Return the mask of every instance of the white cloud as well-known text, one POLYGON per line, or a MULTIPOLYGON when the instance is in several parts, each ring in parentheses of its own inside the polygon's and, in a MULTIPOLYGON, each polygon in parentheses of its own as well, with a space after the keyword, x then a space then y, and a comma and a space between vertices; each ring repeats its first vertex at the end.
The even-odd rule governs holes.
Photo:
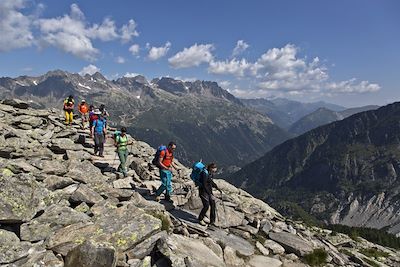
POLYGON ((184 77, 178 76, 173 79, 178 80, 185 82, 194 82, 200 79, 196 78, 197 77, 184 77))
POLYGON ((31 17, 24 15, 21 11, 24 7, 26 0, 1 0, 0 3, 0 52, 7 51, 14 49, 20 48, 27 47, 32 45, 34 41, 34 37, 31 30, 31 17))
POLYGON ((88 28, 88 35, 89 37, 99 39, 103 41, 109 41, 114 40, 118 38, 117 29, 115 23, 115 22, 108 18, 106 18, 101 25, 94 24, 89 30, 88 28))
POLYGON ((96 72, 100 72, 100 68, 99 68, 96 66, 91 64, 87 66, 82 69, 79 73, 82 77, 83 76, 86 74, 92 75, 96 73, 96 72))
POLYGON ((327 88, 331 91, 335 93, 367 93, 376 92, 380 90, 381 86, 375 83, 369 83, 369 81, 362 81, 358 83, 356 79, 354 78, 346 81, 336 82, 332 82, 328 84, 327 88))
POLYGON ((148 59, 152 61, 154 61, 160 59, 160 58, 165 56, 169 50, 171 46, 171 43, 169 42, 167 42, 164 46, 160 47, 151 47, 148 54, 148 59))
POLYGON ((213 58, 212 51, 214 50, 214 46, 211 44, 201 44, 199 45, 195 44, 188 48, 184 48, 184 50, 179 52, 172 57, 168 59, 170 65, 174 68, 186 68, 195 66, 199 66, 201 64, 210 62, 213 58))
POLYGON ((229 81, 221 81, 217 83, 220 84, 218 85, 225 89, 229 87, 231 84, 231 82, 229 81))
POLYGON ((127 72, 124 76, 125 77, 132 78, 130 77, 135 77, 142 74, 137 73, 131 73, 127 72))
POLYGON ((119 64, 124 64, 125 62, 125 58, 124 58, 120 56, 119 56, 117 57, 116 57, 115 61, 119 64))
POLYGON ((240 97, 250 96, 253 97, 265 97, 271 94, 282 96, 303 96, 343 94, 358 93, 368 93, 380 91, 381 87, 378 84, 365 81, 358 82, 354 79, 343 81, 332 81, 329 76, 328 70, 320 61, 318 57, 309 60, 305 57, 299 57, 299 48, 292 44, 288 44, 283 47, 269 49, 254 62, 249 62, 244 59, 239 60, 235 58, 223 61, 211 60, 208 69, 210 73, 217 74, 232 75, 238 78, 245 77, 252 79, 255 83, 257 89, 248 89, 238 88, 231 90, 232 93, 240 97))
POLYGON ((209 73, 218 74, 230 74, 238 77, 242 77, 244 76, 246 72, 250 71, 252 68, 252 64, 248 62, 244 59, 238 60, 235 58, 228 61, 229 60, 223 61, 214 61, 212 60, 209 65, 208 70, 209 73))
POLYGON ((138 55, 139 53, 140 48, 138 44, 132 44, 134 45, 130 46, 129 51, 130 51, 132 55, 138 55))
POLYGON ((129 41, 134 37, 140 36, 136 29, 137 25, 135 21, 132 19, 130 20, 129 20, 128 24, 123 25, 121 29, 121 41, 125 43, 129 41))
POLYGON ((93 61, 97 58, 99 51, 93 44, 93 40, 97 39, 101 41, 111 41, 119 38, 123 41, 127 41, 138 34, 136 30, 136 23, 132 20, 131 20, 119 30, 113 20, 109 18, 105 18, 101 24, 92 24, 88 23, 83 12, 82 12, 77 4, 72 4, 70 7, 70 14, 67 14, 61 17, 41 19, 37 20, 36 24, 39 28, 41 33, 40 41, 42 46, 51 45, 73 55, 86 60, 93 61))
POLYGON ((238 40, 236 45, 232 53, 232 56, 235 57, 244 52, 249 46, 246 42, 242 40, 238 40))

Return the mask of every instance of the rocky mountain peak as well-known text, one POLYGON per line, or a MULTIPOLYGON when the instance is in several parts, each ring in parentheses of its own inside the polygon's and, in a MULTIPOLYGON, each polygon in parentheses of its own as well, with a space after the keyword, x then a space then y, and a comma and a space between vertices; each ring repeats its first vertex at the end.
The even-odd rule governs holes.
POLYGON ((96 80, 103 81, 108 81, 100 72, 96 72, 92 75, 91 76, 92 78, 96 80))

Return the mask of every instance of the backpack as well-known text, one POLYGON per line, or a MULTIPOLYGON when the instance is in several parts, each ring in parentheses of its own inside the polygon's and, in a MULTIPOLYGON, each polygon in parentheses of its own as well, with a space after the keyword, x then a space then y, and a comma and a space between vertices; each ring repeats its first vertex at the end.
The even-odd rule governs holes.
POLYGON ((103 119, 99 118, 100 119, 95 120, 93 126, 94 124, 95 130, 94 129, 95 133, 102 133, 103 131, 104 126, 105 128, 105 121, 103 119))
POLYGON ((121 134, 121 132, 117 130, 116 130, 113 135, 113 138, 116 142, 117 140, 117 139, 121 134))
POLYGON ((156 167, 160 167, 159 164, 159 160, 161 151, 166 151, 167 149, 167 147, 163 145, 160 145, 157 149, 157 150, 152 161, 152 164, 158 166, 156 167))
POLYGON ((207 176, 208 174, 208 172, 205 165, 201 162, 197 162, 193 165, 192 170, 192 172, 190 176, 191 178, 194 182, 196 186, 201 186, 200 176, 203 171, 207 176))

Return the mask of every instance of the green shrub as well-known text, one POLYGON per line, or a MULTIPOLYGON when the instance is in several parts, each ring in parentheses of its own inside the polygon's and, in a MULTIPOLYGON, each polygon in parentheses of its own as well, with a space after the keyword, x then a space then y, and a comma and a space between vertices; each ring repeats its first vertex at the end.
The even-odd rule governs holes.
POLYGON ((387 233, 385 229, 378 229, 359 227, 353 227, 342 225, 336 224, 334 225, 328 225, 328 229, 349 235, 349 237, 357 241, 359 237, 361 237, 371 242, 396 249, 400 249, 400 239, 393 234, 387 233))
POLYGON ((323 249, 319 248, 320 249, 314 249, 313 252, 310 253, 304 256, 304 258, 303 258, 306 263, 312 266, 320 266, 326 263, 327 257, 328 257, 328 253, 323 249))
POLYGON ((385 252, 379 250, 375 248, 364 248, 366 249, 361 249, 360 252, 366 256, 371 257, 377 258, 380 257, 389 257, 389 254, 385 252))

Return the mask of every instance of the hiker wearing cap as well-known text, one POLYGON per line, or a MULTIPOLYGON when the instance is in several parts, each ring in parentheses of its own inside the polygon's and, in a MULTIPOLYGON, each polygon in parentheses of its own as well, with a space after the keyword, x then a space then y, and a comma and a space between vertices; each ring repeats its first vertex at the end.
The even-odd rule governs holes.
POLYGON ((158 158, 158 162, 157 166, 159 167, 160 174, 160 178, 162 183, 156 192, 156 201, 160 201, 160 195, 166 190, 165 200, 173 203, 170 197, 172 192, 172 168, 177 169, 173 162, 174 157, 173 153, 176 148, 176 144, 174 142, 170 142, 167 147, 159 152, 158 158))
POLYGON ((93 121, 93 125, 91 131, 91 137, 94 137, 94 141, 95 145, 94 149, 94 153, 96 156, 98 151, 100 157, 105 157, 103 156, 104 146, 104 142, 106 134, 106 126, 104 118, 101 116, 101 112, 97 109, 95 109, 93 113, 95 114, 93 115, 97 115, 97 119, 93 121))
POLYGON ((117 148, 117 153, 120 161, 120 165, 118 167, 118 172, 122 172, 125 178, 126 176, 127 178, 127 173, 126 164, 128 156, 128 145, 132 144, 132 141, 128 143, 127 129, 123 126, 120 131, 116 131, 114 134, 114 143, 117 148))
POLYGON ((200 224, 205 226, 204 218, 209 208, 210 208, 210 225, 215 225, 216 215, 216 199, 212 191, 213 187, 220 191, 222 191, 218 187, 213 180, 214 175, 217 170, 217 165, 214 163, 210 163, 207 167, 207 171, 202 171, 200 175, 199 182, 200 182, 199 189, 199 195, 201 199, 203 206, 198 218, 200 224))
POLYGON ((72 95, 71 95, 65 99, 63 105, 63 109, 65 113, 65 124, 68 125, 72 125, 73 119, 74 101, 74 99, 72 95))
POLYGON ((89 108, 85 100, 83 99, 79 105, 78 108, 78 110, 81 116, 81 124, 82 122, 81 128, 83 129, 85 128, 85 124, 88 120, 88 116, 89 108))

